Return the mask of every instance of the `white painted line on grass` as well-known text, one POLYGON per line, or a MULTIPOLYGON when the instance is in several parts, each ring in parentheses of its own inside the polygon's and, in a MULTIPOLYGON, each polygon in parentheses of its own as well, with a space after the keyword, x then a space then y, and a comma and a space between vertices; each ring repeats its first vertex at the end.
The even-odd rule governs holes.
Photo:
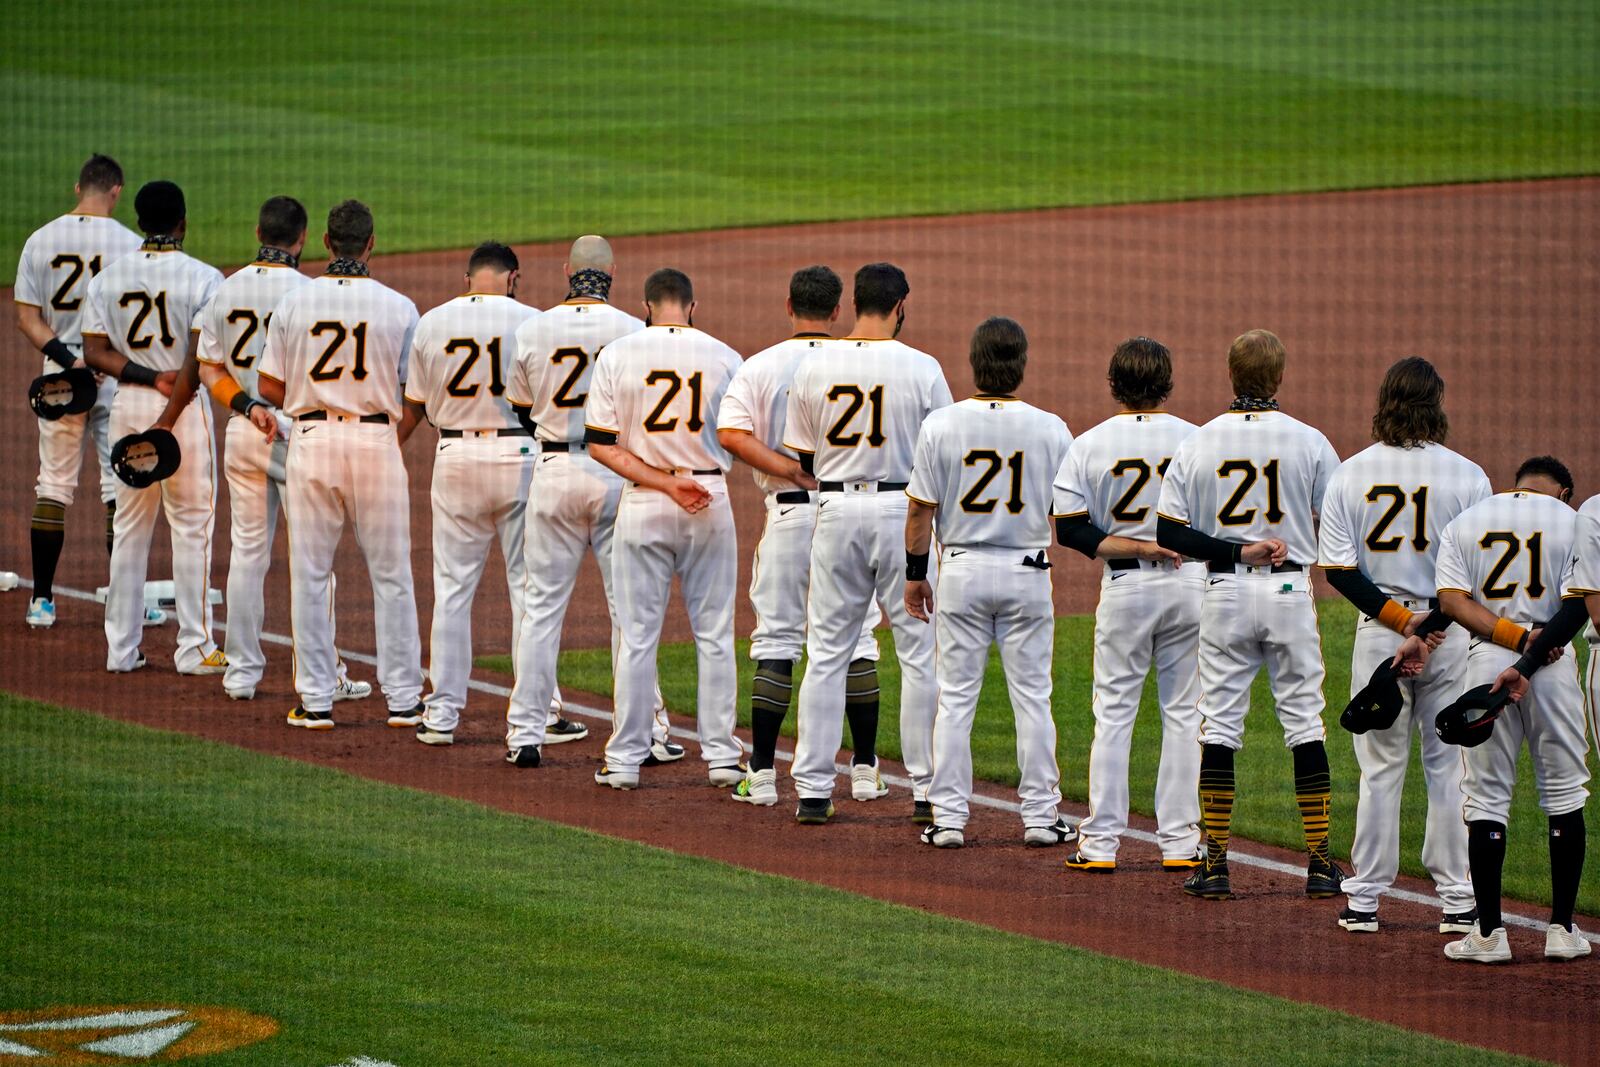
MULTIPOLYGON (((1228 855, 1230 863, 1259 868, 1287 876, 1304 877, 1304 867, 1231 849, 1228 855)), ((1020 805, 1016 802, 975 792, 971 800, 974 805, 1020 815, 1020 805)), ((1384 896, 1427 907, 1438 908, 1437 898, 1407 889, 1391 887, 1384 896)), ((1541 932, 1547 929, 1549 922, 1503 910, 1503 922, 1507 925, 1541 932)), ((562 711, 582 717, 611 722, 611 713, 562 699, 562 711)), ((509 698, 512 690, 503 686, 473 678, 468 682, 470 689, 501 698, 509 698)), ((1159 843, 1156 834, 1130 827, 1124 833, 1125 838, 1152 844, 1159 843)), ((373 656, 341 649, 339 654, 346 659, 372 666, 378 662, 373 656)), ((66 587, 57 587, 55 593, 96 603, 94 595, 66 587)), ((292 646, 292 638, 264 631, 262 641, 281 646, 292 646)), ((909 778, 883 773, 884 782, 909 790, 912 785, 909 778)), ((697 742, 695 730, 674 726, 670 728, 670 735, 697 742)), ((777 760, 792 763, 793 753, 780 748, 776 753, 777 760)), ((1600 933, 1593 934, 1585 932, 1582 936, 1591 943, 1600 944, 1600 933)), ((851 768, 842 764, 835 764, 838 774, 848 775, 851 768)), ((1065 819, 1074 826, 1082 821, 1076 817, 1066 814, 1065 819)), ((23 579, 22 584, 31 588, 32 582, 23 579)), ((225 623, 217 623, 218 629, 226 629, 225 623)))

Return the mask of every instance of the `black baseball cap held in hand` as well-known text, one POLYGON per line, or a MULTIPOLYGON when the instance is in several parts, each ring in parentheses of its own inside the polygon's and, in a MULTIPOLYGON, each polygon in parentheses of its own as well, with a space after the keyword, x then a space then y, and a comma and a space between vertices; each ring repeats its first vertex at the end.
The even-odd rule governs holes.
POLYGON ((30 406, 39 418, 53 421, 68 415, 82 414, 91 410, 96 400, 98 389, 93 372, 86 367, 76 366, 63 371, 42 375, 31 383, 28 394, 30 406))
POLYGON ((1492 735, 1494 721, 1502 710, 1511 701, 1508 691, 1491 692, 1491 685, 1484 684, 1467 691, 1436 717, 1435 726, 1436 734, 1444 743, 1466 747, 1474 747, 1483 743, 1492 735))
POLYGON ((137 489, 147 488, 177 472, 181 462, 181 449, 175 436, 168 430, 152 429, 147 431, 126 436, 117 441, 112 450, 111 463, 117 475, 125 484, 137 489))
POLYGON ((1354 696, 1341 714, 1339 720, 1341 726, 1353 734, 1363 734, 1371 730, 1386 730, 1393 726, 1405 703, 1399 685, 1399 669, 1387 659, 1378 667, 1365 687, 1354 696))

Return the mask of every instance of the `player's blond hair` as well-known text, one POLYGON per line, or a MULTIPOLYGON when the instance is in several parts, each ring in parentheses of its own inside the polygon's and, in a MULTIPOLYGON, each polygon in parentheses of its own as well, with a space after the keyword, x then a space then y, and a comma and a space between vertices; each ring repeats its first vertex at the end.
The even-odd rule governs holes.
POLYGON ((1233 389, 1236 395, 1263 400, 1273 399, 1281 385, 1286 358, 1286 351, 1280 339, 1274 334, 1265 330, 1249 330, 1235 339, 1229 349, 1228 364, 1233 389))

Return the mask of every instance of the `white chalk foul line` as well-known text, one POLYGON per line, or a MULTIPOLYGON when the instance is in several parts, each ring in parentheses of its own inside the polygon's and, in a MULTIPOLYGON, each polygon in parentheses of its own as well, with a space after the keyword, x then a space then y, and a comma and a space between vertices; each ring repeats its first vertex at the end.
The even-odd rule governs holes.
MULTIPOLYGON (((1228 856, 1230 863, 1253 867, 1292 877, 1304 877, 1304 868, 1267 857, 1230 849, 1228 856)), ((1436 897, 1401 888, 1392 887, 1384 892, 1385 897, 1427 907, 1439 907, 1436 897)), ((1020 805, 1016 802, 975 792, 972 798, 972 804, 1021 816, 1020 805)), ((1544 932, 1549 925, 1546 921, 1504 910, 1502 916, 1505 925, 1544 932)), ((611 722, 611 713, 563 699, 561 711, 582 717, 611 722)), ((468 684, 471 689, 500 698, 510 698, 510 688, 472 678, 468 684)), ((1156 835, 1130 826, 1124 833, 1125 838, 1151 844, 1159 843, 1156 835)), ((373 656, 341 649, 339 654, 345 659, 375 667, 378 660, 373 656)), ((56 587, 57 594, 98 603, 93 595, 72 588, 56 587)), ((912 786, 910 779, 884 772, 881 777, 889 784, 909 790, 912 786)), ((263 641, 280 646, 292 646, 292 639, 287 636, 263 632, 263 641)), ((673 725, 669 731, 672 736, 697 742, 697 732, 673 725)), ((775 755, 779 761, 792 762, 793 753, 780 748, 775 755)), ((1584 938, 1591 943, 1600 944, 1600 933, 1583 933, 1584 938)), ((836 764, 836 772, 842 775, 851 773, 848 765, 836 764)), ((1074 826, 1082 821, 1077 816, 1065 815, 1066 820, 1074 826)), ((30 588, 33 584, 25 578, 21 584, 30 588)), ((225 623, 217 623, 218 629, 226 629, 225 623)))

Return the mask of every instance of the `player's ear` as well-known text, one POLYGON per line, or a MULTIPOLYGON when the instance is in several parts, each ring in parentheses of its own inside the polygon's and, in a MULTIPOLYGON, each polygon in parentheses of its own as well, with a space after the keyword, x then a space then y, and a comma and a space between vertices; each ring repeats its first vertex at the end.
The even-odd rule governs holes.
POLYGON ((829 317, 829 323, 836 323, 840 317, 841 311, 841 305, 836 304, 829 317))
POLYGON ((569 263, 563 262, 562 267, 563 275, 570 280, 573 271, 569 263))
POLYGON ((75 182, 73 189, 75 199, 82 199, 81 185, 80 183, 75 182))
POLYGON ((322 239, 324 247, 329 251, 330 255, 332 254, 333 250, 329 234, 325 232, 322 239))
POLYGON ((260 226, 258 225, 255 229, 255 234, 257 238, 258 244, 265 244, 260 226))
POLYGON ((364 252, 364 256, 370 257, 375 247, 375 234, 371 234, 367 240, 364 252))
POLYGON ((794 317, 794 312, 792 299, 786 298, 785 304, 786 308, 786 312, 790 317, 794 317))
POLYGON ((181 240, 186 236, 187 228, 187 219, 185 218, 179 222, 174 232, 174 236, 181 240))

